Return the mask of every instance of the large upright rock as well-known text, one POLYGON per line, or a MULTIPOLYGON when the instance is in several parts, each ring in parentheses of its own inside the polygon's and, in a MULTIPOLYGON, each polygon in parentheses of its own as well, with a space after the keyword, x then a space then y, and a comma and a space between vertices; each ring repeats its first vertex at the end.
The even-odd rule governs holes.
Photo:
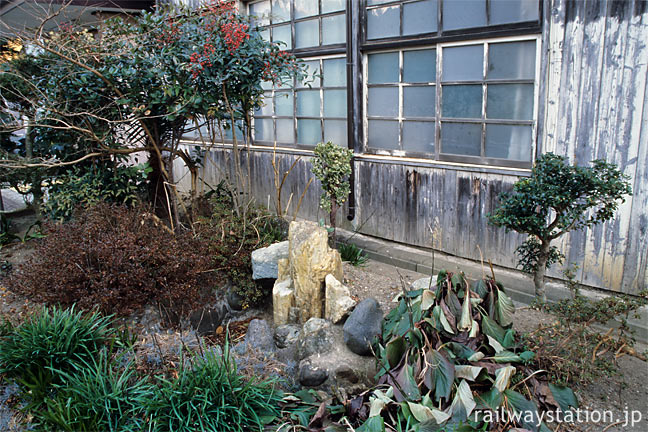
POLYGON ((289 249, 290 271, 294 289, 296 306, 300 311, 300 322, 303 323, 312 317, 323 318, 324 281, 327 274, 331 274, 338 280, 342 280, 342 262, 339 252, 328 247, 328 235, 326 230, 315 223, 299 221, 300 222, 291 222, 289 229, 289 249))
POLYGON ((276 243, 267 247, 254 250, 251 255, 251 260, 254 280, 263 279, 278 279, 278 261, 288 257, 288 241, 283 242, 276 243))
POLYGON ((277 280, 274 285, 273 290, 273 317, 274 325, 278 326, 286 324, 290 322, 290 311, 294 306, 295 301, 294 292, 291 279, 290 278, 281 281, 277 280))
POLYGON ((330 274, 325 277, 325 318, 336 324, 343 320, 356 305, 356 301, 351 298, 349 289, 330 274))

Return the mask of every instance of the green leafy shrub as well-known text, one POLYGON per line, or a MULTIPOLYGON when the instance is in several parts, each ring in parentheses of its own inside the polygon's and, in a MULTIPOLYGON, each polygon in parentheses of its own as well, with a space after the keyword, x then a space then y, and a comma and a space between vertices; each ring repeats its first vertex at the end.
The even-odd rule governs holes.
POLYGON ((45 205, 45 210, 49 217, 55 220, 66 220, 70 218, 77 207, 88 208, 100 202, 108 202, 133 206, 143 195, 146 189, 146 176, 151 169, 144 165, 136 166, 94 167, 86 171, 75 169, 69 173, 61 176, 49 187, 49 198, 45 205))
POLYGON ((170 380, 161 380, 147 414, 153 431, 204 430, 224 432, 229 431, 261 431, 265 425, 269 424, 280 416, 279 405, 283 395, 275 389, 274 381, 262 381, 246 380, 237 372, 235 364, 230 358, 226 344, 224 355, 208 350, 200 357, 193 358, 189 365, 180 367, 177 378, 170 380))
POLYGON ((60 376, 61 384, 54 384, 54 396, 47 399, 43 407, 32 412, 34 417, 32 423, 47 430, 68 431, 109 431, 113 432, 132 431, 140 431, 145 429, 144 414, 145 408, 153 393, 151 385, 136 377, 136 372, 132 362, 127 362, 123 368, 117 364, 106 349, 102 349, 96 358, 77 364, 74 370, 68 372, 56 370, 55 373, 60 376))
POLYGON ((360 248, 354 244, 348 243, 343 243, 339 245, 338 250, 340 253, 342 261, 348 262, 354 266, 364 266, 368 262, 368 258, 363 249, 360 248))
POLYGON ((73 309, 62 309, 53 307, 44 309, 21 325, 10 330, 0 341, 0 372, 14 379, 30 392, 34 403, 41 401, 53 385, 61 382, 62 373, 71 373, 84 364, 92 361, 102 347, 114 340, 115 333, 111 327, 111 317, 101 317, 98 313, 84 314, 73 309))
POLYGON ((526 271, 534 274, 536 298, 541 304, 546 302, 544 279, 545 272, 548 267, 563 260, 563 256, 551 242, 570 231, 586 228, 612 219, 620 203, 624 202, 624 196, 631 194, 631 187, 628 181, 629 177, 620 172, 615 165, 599 160, 593 161, 591 167, 571 166, 565 157, 547 153, 540 157, 533 168, 531 177, 521 179, 514 184, 513 193, 501 195, 502 202, 495 212, 489 216, 490 222, 497 226, 528 235, 527 240, 516 249, 520 257, 519 265, 526 271))
POLYGON ((204 288, 213 286, 214 273, 207 243, 186 232, 172 233, 148 211, 142 207, 128 208, 118 205, 101 203, 85 211, 80 212, 68 223, 48 226, 48 236, 39 242, 34 257, 9 277, 8 286, 37 300, 55 304, 70 305, 75 304, 84 309, 98 308, 103 312, 127 315, 148 304, 156 302, 178 314, 187 313, 200 302, 204 288))

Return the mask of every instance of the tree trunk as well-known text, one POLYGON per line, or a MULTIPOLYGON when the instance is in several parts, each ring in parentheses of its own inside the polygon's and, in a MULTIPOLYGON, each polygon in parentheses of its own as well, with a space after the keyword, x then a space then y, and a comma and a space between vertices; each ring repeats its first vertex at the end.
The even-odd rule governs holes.
POLYGON ((336 202, 335 198, 331 198, 330 224, 332 228, 332 232, 330 234, 330 239, 331 247, 335 248, 336 244, 336 217, 339 207, 336 202))
POLYGON ((544 278, 546 271, 546 265, 548 260, 550 247, 550 241, 542 240, 541 247, 537 262, 537 266, 534 275, 534 279, 535 293, 536 301, 542 304, 546 304, 546 294, 545 289, 544 278))

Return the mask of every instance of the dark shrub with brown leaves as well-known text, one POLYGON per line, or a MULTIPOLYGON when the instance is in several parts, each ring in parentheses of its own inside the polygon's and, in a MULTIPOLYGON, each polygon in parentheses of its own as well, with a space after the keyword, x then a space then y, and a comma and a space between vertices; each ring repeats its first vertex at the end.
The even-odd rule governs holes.
POLYGON ((193 238, 191 234, 181 232, 174 235, 144 208, 129 209, 119 205, 99 204, 82 213, 77 214, 73 220, 63 225, 48 225, 48 236, 38 244, 34 257, 13 276, 10 282, 13 288, 37 300, 52 304, 70 305, 75 303, 80 307, 86 309, 97 307, 103 312, 124 315, 131 313, 150 303, 157 303, 169 308, 176 314, 186 313, 200 301, 202 288, 210 286, 212 277, 211 262, 206 243, 193 238))

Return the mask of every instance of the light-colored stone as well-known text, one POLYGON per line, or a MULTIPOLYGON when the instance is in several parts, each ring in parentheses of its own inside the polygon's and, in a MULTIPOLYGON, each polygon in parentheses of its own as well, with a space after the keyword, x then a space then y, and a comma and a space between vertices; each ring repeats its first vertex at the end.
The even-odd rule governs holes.
POLYGON ((294 291, 291 279, 286 279, 282 281, 276 281, 273 288, 273 317, 275 326, 283 325, 289 323, 289 316, 291 308, 293 308, 295 300, 294 291))
POLYGON ((286 258, 284 259, 279 259, 277 263, 278 266, 278 270, 277 281, 282 281, 289 278, 290 276, 290 264, 289 260, 286 258))
POLYGON ((288 240, 283 242, 276 243, 267 247, 258 249, 252 252, 251 257, 253 276, 254 280, 271 278, 276 280, 278 277, 278 260, 288 258, 288 250, 289 244, 288 240))
POLYGON ((326 287, 325 292, 325 318, 336 324, 344 319, 356 305, 356 301, 351 298, 349 289, 336 279, 333 275, 330 274, 325 277, 325 283, 326 287))
POLYGON ((436 290, 437 282, 437 275, 432 277, 428 277, 419 279, 413 282, 409 288, 410 290, 427 289, 431 288, 434 292, 436 290))
POLYGON ((326 230, 315 223, 299 221, 300 222, 291 222, 289 229, 289 249, 290 271, 295 291, 295 302, 300 311, 300 322, 304 323, 311 317, 323 318, 324 281, 327 274, 332 274, 337 280, 342 280, 342 262, 339 252, 328 247, 328 234, 326 230))

